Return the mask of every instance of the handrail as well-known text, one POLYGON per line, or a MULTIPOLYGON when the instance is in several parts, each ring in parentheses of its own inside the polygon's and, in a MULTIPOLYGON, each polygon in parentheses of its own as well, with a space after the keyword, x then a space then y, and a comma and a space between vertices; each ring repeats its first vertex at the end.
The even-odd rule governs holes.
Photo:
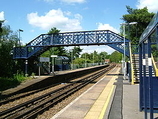
POLYGON ((158 77, 158 69, 155 63, 155 61, 153 55, 151 55, 151 57, 153 65, 155 72, 155 76, 158 77))
POLYGON ((132 53, 131 48, 131 42, 129 42, 129 47, 130 59, 130 63, 131 67, 130 65, 131 69, 131 83, 133 86, 134 82, 134 74, 133 70, 134 72, 133 65, 132 53))
POLYGON ((141 36, 139 42, 140 45, 147 37, 151 35, 152 32, 153 34, 153 29, 154 31, 158 24, 158 11, 153 17, 149 24, 144 31, 141 36))

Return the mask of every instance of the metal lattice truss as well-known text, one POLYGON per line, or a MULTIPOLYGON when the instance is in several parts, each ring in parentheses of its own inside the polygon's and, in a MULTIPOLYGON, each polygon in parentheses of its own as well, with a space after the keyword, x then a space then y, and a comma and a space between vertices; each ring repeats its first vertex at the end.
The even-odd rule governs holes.
POLYGON ((70 32, 62 33, 49 35, 47 34, 42 34, 30 42, 24 47, 15 47, 13 51, 13 58, 16 59, 27 59, 34 56, 36 57, 40 55, 51 47, 69 46, 73 46, 96 45, 107 45, 122 53, 124 52, 124 42, 125 40, 126 47, 125 51, 127 56, 129 56, 129 40, 125 39, 121 36, 111 31, 107 30, 97 30, 95 31, 88 31, 70 32))

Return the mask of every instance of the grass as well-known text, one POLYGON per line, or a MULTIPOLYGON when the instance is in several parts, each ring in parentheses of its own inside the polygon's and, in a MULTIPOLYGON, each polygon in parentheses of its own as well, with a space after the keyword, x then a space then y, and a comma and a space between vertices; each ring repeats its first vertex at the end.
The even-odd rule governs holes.
POLYGON ((23 74, 15 74, 12 78, 4 77, 0 77, 0 91, 1 91, 11 88, 15 87, 21 83, 23 81, 27 79, 26 76, 25 78, 23 74))

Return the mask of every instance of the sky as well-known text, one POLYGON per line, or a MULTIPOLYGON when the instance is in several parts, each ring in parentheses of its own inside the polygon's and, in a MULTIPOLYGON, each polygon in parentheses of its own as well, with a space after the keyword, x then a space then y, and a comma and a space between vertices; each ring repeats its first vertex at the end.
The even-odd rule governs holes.
MULTIPOLYGON (((47 33, 51 28, 55 27, 62 32, 74 31, 105 30, 110 30, 119 33, 120 23, 124 23, 121 19, 124 14, 128 14, 126 7, 127 5, 135 9, 140 9, 144 7, 148 8, 149 12, 157 13, 158 9, 158 0, 0 0, 1 5, 0 10, 0 20, 5 20, 4 25, 9 25, 14 32, 18 32, 19 28, 23 30, 20 34, 22 43, 25 44, 29 42, 41 34, 47 33)), ((110 54, 115 51, 107 46, 83 46, 83 52, 87 52, 89 53, 95 50, 98 52, 105 51, 110 54)), ((73 47, 69 47, 70 50, 73 47)))

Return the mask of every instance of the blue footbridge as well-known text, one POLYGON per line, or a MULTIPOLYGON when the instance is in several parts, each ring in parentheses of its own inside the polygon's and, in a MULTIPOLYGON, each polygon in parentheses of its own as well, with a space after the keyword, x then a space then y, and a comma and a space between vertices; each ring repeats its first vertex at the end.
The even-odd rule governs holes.
MULTIPOLYGON (((98 45, 107 45, 122 53, 124 52, 124 47, 123 42, 124 44, 124 38, 121 36, 120 35, 108 30, 96 30, 94 31, 85 31, 73 32, 69 32, 54 34, 51 35, 47 34, 42 34, 37 37, 27 44, 26 45, 25 47, 18 47, 14 48, 14 53, 13 58, 16 59, 28 59, 32 57, 37 57, 47 50, 52 47, 69 46, 79 46, 98 45)), ((127 47, 129 46, 129 44, 130 40, 126 39, 125 38, 125 43, 127 47)), ((126 50, 126 54, 129 58, 129 50, 128 48, 126 50)))

